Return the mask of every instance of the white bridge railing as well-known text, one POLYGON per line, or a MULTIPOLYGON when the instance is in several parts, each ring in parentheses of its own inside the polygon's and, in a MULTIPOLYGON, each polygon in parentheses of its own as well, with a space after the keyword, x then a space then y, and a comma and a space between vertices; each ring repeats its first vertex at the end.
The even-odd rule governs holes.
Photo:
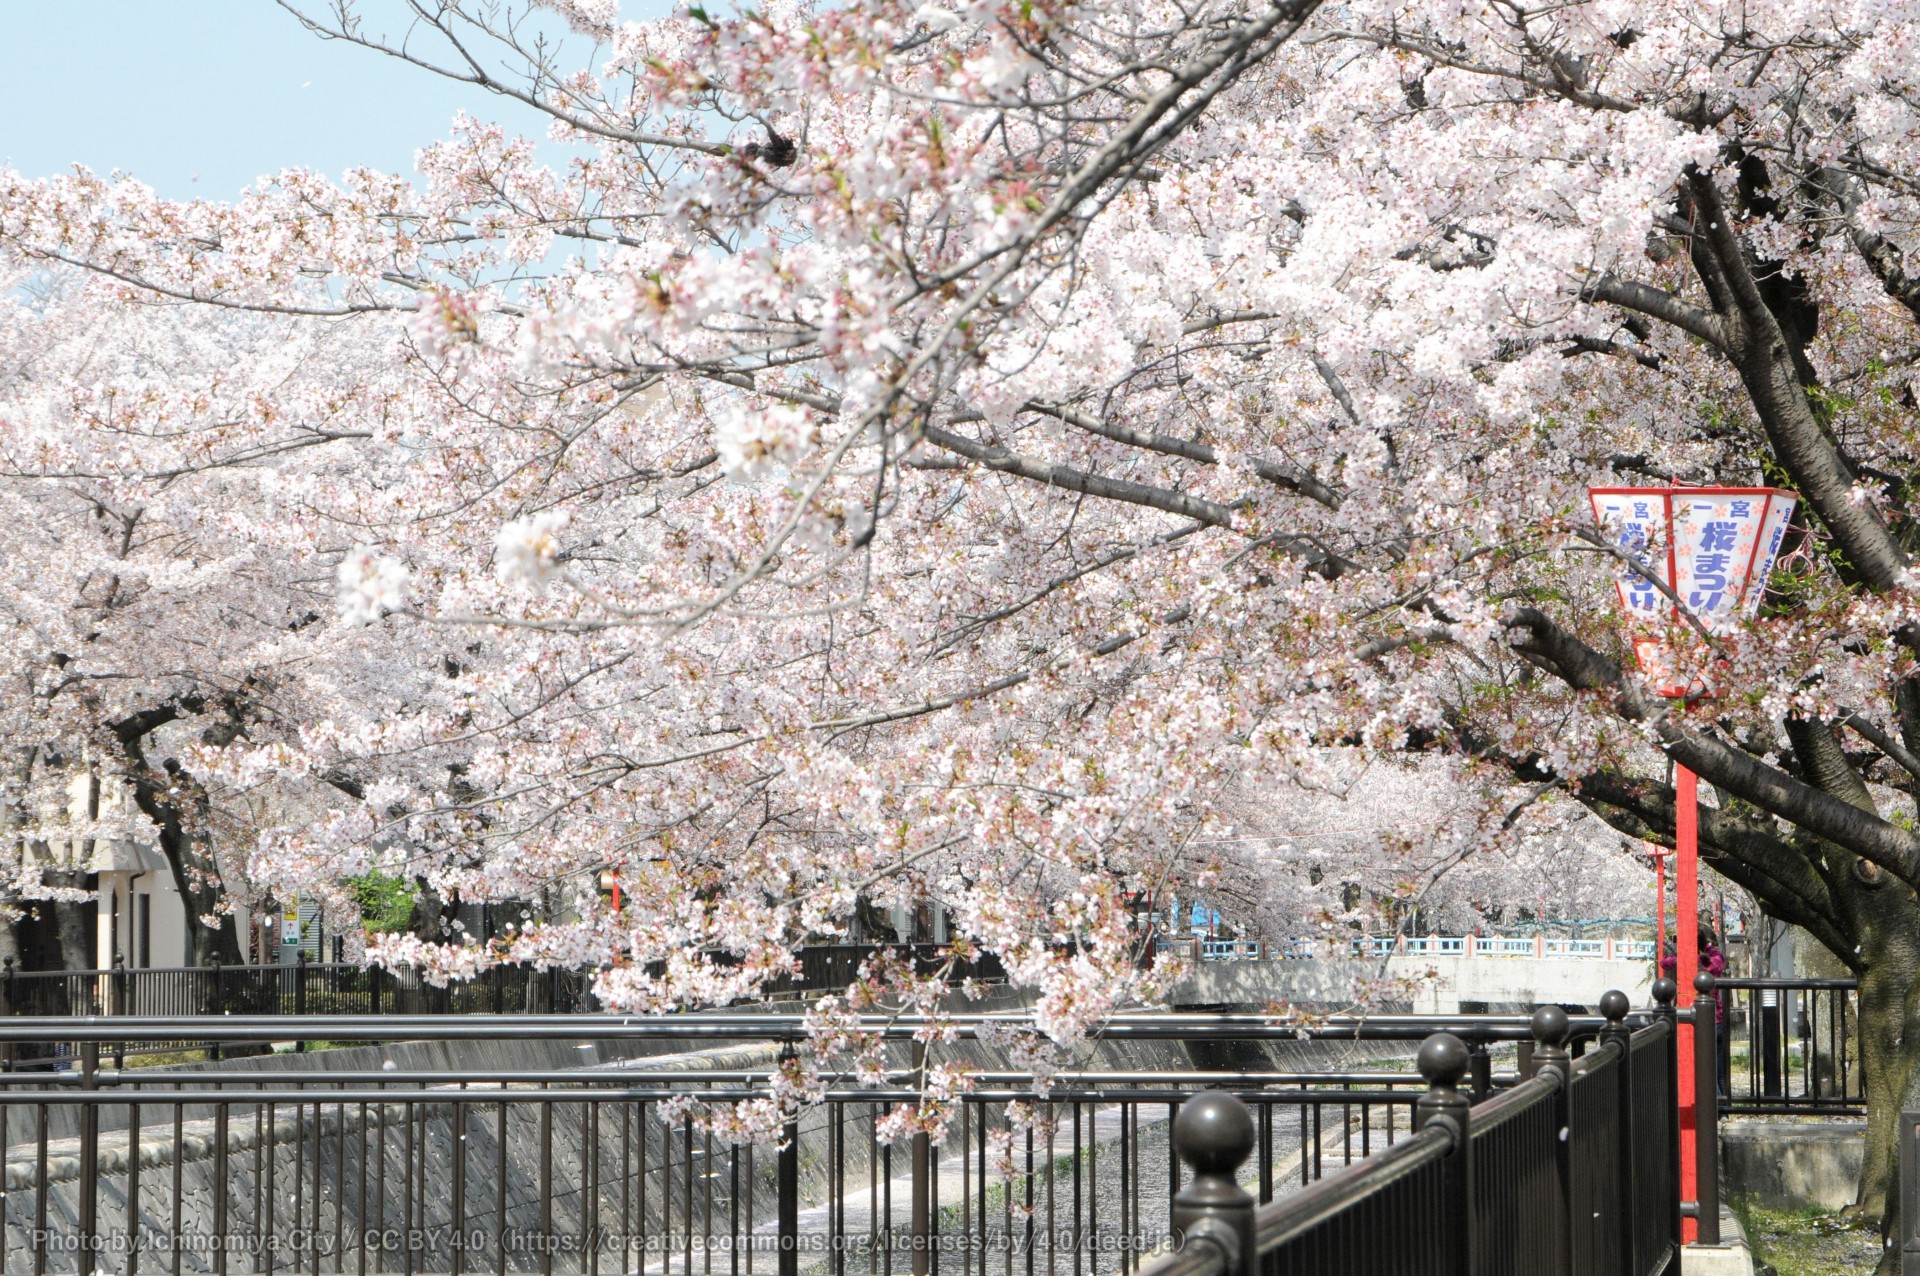
POLYGON ((1157 941, 1158 951, 1185 954, 1202 961, 1301 960, 1338 954, 1360 957, 1449 957, 1624 960, 1652 960, 1656 954, 1654 941, 1613 938, 1577 939, 1541 936, 1521 937, 1454 936, 1403 937, 1364 937, 1341 942, 1299 940, 1271 943, 1251 940, 1161 935, 1157 941))

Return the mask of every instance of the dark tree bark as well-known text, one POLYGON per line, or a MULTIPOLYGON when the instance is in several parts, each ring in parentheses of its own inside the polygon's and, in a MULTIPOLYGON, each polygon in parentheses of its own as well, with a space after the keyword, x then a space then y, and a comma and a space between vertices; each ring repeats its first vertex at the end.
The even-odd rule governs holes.
POLYGON ((185 908, 191 965, 243 965, 244 957, 233 915, 223 909, 224 888, 207 836, 209 808, 203 787, 170 757, 156 767, 146 758, 145 743, 151 732, 179 718, 183 705, 168 704, 140 712, 112 725, 127 764, 128 778, 136 805, 156 827, 160 847, 185 908))

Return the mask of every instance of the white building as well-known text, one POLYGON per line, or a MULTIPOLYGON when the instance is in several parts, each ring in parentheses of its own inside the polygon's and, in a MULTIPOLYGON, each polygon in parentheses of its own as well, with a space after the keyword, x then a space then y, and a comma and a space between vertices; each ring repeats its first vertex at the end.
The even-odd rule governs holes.
MULTIPOLYGON (((23 851, 24 867, 44 873, 83 874, 77 885, 97 892, 96 902, 81 913, 91 934, 91 960, 95 969, 111 969, 117 960, 131 968, 174 967, 192 964, 187 909, 164 854, 153 843, 130 836, 32 838, 23 851)), ((66 821, 58 810, 41 812, 43 830, 67 822, 103 828, 142 826, 126 786, 114 777, 95 778, 81 771, 65 786, 66 821), (90 789, 98 782, 97 812, 89 822, 88 811, 97 802, 90 789)), ((28 903, 28 917, 21 923, 20 944, 26 968, 54 969, 63 966, 51 909, 28 903)), ((293 946, 276 944, 278 917, 243 905, 236 907, 236 928, 248 960, 260 960, 287 947, 286 960, 292 960, 293 946)), ((320 958, 324 937, 310 906, 302 930, 309 958, 320 958)))

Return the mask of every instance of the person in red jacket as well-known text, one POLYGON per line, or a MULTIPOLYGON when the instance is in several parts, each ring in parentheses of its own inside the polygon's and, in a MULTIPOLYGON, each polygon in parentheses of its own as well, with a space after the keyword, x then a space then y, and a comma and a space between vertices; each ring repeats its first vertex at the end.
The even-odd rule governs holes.
MULTIPOLYGON (((1714 994, 1716 1017, 1717 1072, 1720 1092, 1724 1095, 1728 1092, 1730 1077, 1730 1042, 1726 1027, 1726 1002, 1724 993, 1716 987, 1714 994)), ((1727 962, 1723 952, 1716 943, 1714 933, 1709 924, 1703 918, 1698 926, 1698 968, 1718 981, 1727 972, 1727 962)), ((1674 941, 1670 939, 1660 961, 1660 973, 1666 977, 1677 979, 1677 957, 1674 950, 1674 941)), ((1689 989, 1681 989, 1679 995, 1680 1004, 1687 1004, 1693 994, 1689 989)))

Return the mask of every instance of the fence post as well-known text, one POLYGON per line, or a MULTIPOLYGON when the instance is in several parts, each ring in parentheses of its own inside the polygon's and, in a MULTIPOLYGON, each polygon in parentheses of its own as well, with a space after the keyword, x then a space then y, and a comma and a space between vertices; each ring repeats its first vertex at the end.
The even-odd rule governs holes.
MULTIPOLYGON (((777 1152, 776 1179, 777 1213, 777 1276, 799 1276, 799 1151, 800 1129, 797 1113, 783 1124, 782 1139, 777 1152)), ((797 1058, 790 1044, 781 1051, 781 1066, 783 1071, 797 1058)))
POLYGON ((1696 1197, 1698 1201, 1697 1238, 1700 1245, 1719 1246, 1720 1240, 1718 1176, 1718 1005, 1712 976, 1703 971, 1695 976, 1696 995, 1693 1005, 1695 1052, 1695 1160, 1696 1197))
MULTIPOLYGON (((222 961, 217 955, 212 958, 211 969, 211 995, 206 1013, 218 1013, 223 1004, 224 984, 222 976, 222 961)), ((222 1061, 221 1043, 217 1039, 211 1043, 211 1059, 215 1062, 222 1061)))
POLYGON ((1477 1270, 1478 1241, 1474 1214, 1472 1144, 1470 1133, 1470 1099, 1459 1091, 1458 1084, 1468 1071, 1470 1058, 1466 1045, 1455 1035, 1443 1032, 1425 1038, 1417 1054, 1417 1066, 1430 1089, 1416 1101, 1415 1126, 1419 1131, 1436 1122, 1451 1130, 1453 1147, 1445 1162, 1442 1211, 1455 1222, 1449 1230, 1450 1244, 1445 1269, 1453 1276, 1472 1276, 1477 1270))
POLYGON ((1678 1102, 1678 1018, 1676 1006, 1677 982, 1662 976, 1651 985, 1656 1017, 1665 1021, 1669 1028, 1662 1074, 1670 1089, 1660 1100, 1670 1116, 1667 1122, 1668 1146, 1665 1152, 1670 1188, 1667 1198, 1672 1202, 1668 1222, 1669 1237, 1671 1249, 1669 1263, 1663 1276, 1675 1276, 1680 1270, 1680 1257, 1683 1235, 1680 1189, 1680 1126, 1678 1102))
POLYGON ((1555 1079, 1556 1089, 1552 1099, 1553 1125, 1555 1132, 1555 1169, 1558 1189, 1561 1236, 1555 1255, 1557 1271, 1570 1275, 1573 1266, 1572 1245, 1572 1221, 1571 1105, 1572 1059, 1567 1046, 1572 1027, 1564 1009, 1552 1005, 1539 1007, 1532 1016, 1530 1031, 1535 1041, 1533 1060, 1536 1077, 1547 1076, 1555 1079))
POLYGON ((1490 1051, 1484 1041, 1477 1039, 1470 1045, 1469 1062, 1471 1094, 1473 1102, 1481 1102, 1492 1095, 1492 1067, 1490 1051))
POLYGON ((1256 1134, 1253 1119, 1242 1100, 1223 1092, 1207 1090, 1182 1104, 1171 1129, 1174 1149, 1182 1162, 1192 1171, 1192 1181, 1173 1197, 1170 1221, 1173 1237, 1183 1249, 1191 1243, 1204 1243, 1217 1252, 1221 1276, 1251 1276, 1258 1266, 1254 1230, 1255 1198, 1237 1184, 1237 1173, 1254 1149, 1256 1134))
MULTIPOLYGON (((912 1135, 910 1149, 911 1198, 910 1207, 910 1223, 912 1234, 912 1251, 910 1258, 912 1276, 927 1276, 931 1256, 932 1223, 931 1206, 931 1156, 930 1137, 925 1130, 918 1130, 912 1135)), ((918 1078, 923 1079, 927 1058, 927 1044, 917 1040, 912 1046, 912 1065, 918 1078)))
POLYGON ((1782 1022, 1785 1002, 1778 989, 1768 988, 1760 992, 1755 1023, 1749 1026, 1750 1056, 1760 1060, 1761 1094, 1765 1097, 1779 1097, 1783 1095, 1781 1062, 1785 1056, 1782 1022))
POLYGON ((15 981, 16 975, 15 958, 9 955, 4 958, 3 964, 0 968, 0 994, 4 994, 4 1007, 0 1009, 9 1016, 16 1014, 15 1001, 15 981))
POLYGON ((1904 1111, 1899 1115, 1898 1134, 1898 1190, 1900 1265, 1900 1276, 1920 1276, 1920 1112, 1904 1111))
MULTIPOLYGON (((80 1247, 77 1261, 79 1276, 92 1276, 97 1266, 99 1167, 99 1105, 91 1102, 82 1105, 80 1116, 81 1121, 79 1195, 79 1215, 80 1247)), ((90 1040, 81 1044, 81 1090, 90 1092, 98 1088, 99 1045, 97 1041, 90 1040)), ((137 1137, 130 1137, 137 1146, 137 1137)), ((46 1191, 43 1182, 39 1190, 46 1191)))
MULTIPOLYGON (((306 1016, 308 1012, 308 984, 309 976, 308 955, 304 947, 296 951, 295 976, 295 1012, 297 1016, 306 1016)), ((305 1053, 307 1046, 304 1034, 296 1040, 295 1047, 296 1052, 305 1053)))
POLYGON ((127 996, 128 976, 123 955, 115 954, 112 965, 112 1004, 110 1013, 125 1015, 131 1013, 127 996))
POLYGON ((1599 1036, 1602 1044, 1613 1043, 1620 1052, 1615 1067, 1617 1075, 1618 1166, 1621 1210, 1621 1253, 1627 1262, 1632 1263, 1637 1250, 1638 1226, 1636 1218, 1637 1195, 1635 1188, 1638 1150, 1633 1146, 1635 1099, 1632 1082, 1632 1031, 1624 1021, 1631 1008, 1630 999, 1620 990, 1611 990, 1602 995, 1599 1006, 1608 1023, 1599 1036))

